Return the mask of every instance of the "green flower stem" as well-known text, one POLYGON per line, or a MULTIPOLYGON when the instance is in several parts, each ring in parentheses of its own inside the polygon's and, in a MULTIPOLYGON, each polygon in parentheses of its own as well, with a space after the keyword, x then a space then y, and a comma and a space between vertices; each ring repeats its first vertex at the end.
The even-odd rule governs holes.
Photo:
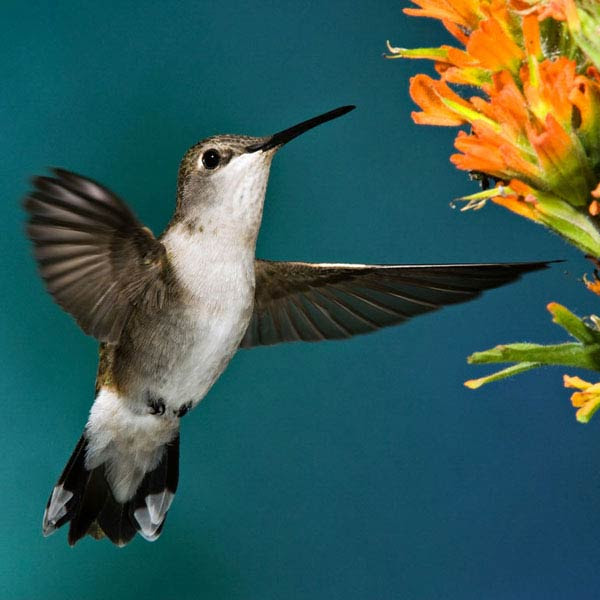
POLYGON ((389 40, 386 45, 391 54, 385 55, 384 56, 389 59, 405 58, 424 59, 439 60, 443 61, 447 60, 448 54, 447 49, 440 47, 410 49, 397 47, 391 47, 389 40))
POLYGON ((464 385, 471 389, 476 389, 485 384, 504 379, 541 366, 541 363, 529 362, 523 362, 506 368, 493 374, 477 379, 466 381, 464 385))
POLYGON ((552 345, 544 345, 529 343, 516 343, 504 345, 500 345, 488 350, 473 353, 467 360, 471 364, 515 363, 511 366, 493 374, 477 379, 465 382, 466 386, 474 390, 485 384, 518 374, 534 368, 551 365, 581 368, 600 372, 600 332, 589 326, 582 320, 564 307, 556 303, 552 303, 547 306, 549 311, 553 316, 553 321, 564 329, 578 341, 552 345))
POLYGON ((600 371, 600 344, 584 344, 573 342, 554 345, 543 345, 528 343, 516 343, 505 345, 500 345, 488 350, 473 353, 467 359, 470 364, 506 363, 535 363, 539 366, 548 365, 557 365, 582 368, 600 371))

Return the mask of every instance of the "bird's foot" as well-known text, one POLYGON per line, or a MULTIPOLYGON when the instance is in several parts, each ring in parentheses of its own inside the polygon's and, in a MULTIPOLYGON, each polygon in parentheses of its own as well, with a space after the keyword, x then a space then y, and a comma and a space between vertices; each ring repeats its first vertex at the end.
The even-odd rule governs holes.
POLYGON ((192 403, 191 401, 184 404, 178 408, 175 412, 176 416, 180 418, 186 415, 192 407, 192 403))
POLYGON ((153 415, 157 415, 161 416, 164 415, 166 409, 165 404, 162 398, 158 398, 148 397, 146 403, 149 408, 149 413, 153 415))

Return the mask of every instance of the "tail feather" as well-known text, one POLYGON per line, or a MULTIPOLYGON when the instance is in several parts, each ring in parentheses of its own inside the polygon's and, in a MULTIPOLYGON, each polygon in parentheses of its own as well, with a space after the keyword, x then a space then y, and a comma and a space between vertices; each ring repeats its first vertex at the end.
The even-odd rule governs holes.
POLYGON ((110 493, 96 519, 98 526, 113 543, 119 546, 124 546, 132 540, 137 531, 131 519, 129 502, 124 504, 117 502, 110 493))
POLYGON ((70 523, 68 538, 68 543, 72 546, 80 539, 85 536, 96 519, 98 514, 107 500, 109 495, 109 491, 104 478, 100 467, 91 471, 86 471, 84 466, 82 491, 83 493, 74 497, 74 499, 80 498, 70 523))
POLYGON ((99 539, 105 536, 120 547, 131 541, 137 532, 150 542, 159 537, 177 488, 178 479, 179 435, 163 447, 163 453, 157 466, 151 471, 146 473, 132 498, 124 502, 117 501, 110 487, 104 463, 90 470, 85 467, 87 440, 84 432, 52 492, 48 501, 43 521, 43 532, 46 537, 65 524, 70 521, 68 541, 71 546, 86 535, 99 539))
POLYGON ((154 541, 159 537, 165 522, 167 513, 173 500, 177 488, 179 464, 179 435, 175 439, 168 443, 159 463, 154 470, 146 474, 139 487, 133 500, 128 503, 128 510, 129 522, 133 525, 134 529, 132 536, 137 532, 149 541, 154 541))
POLYGON ((160 535, 166 516, 174 497, 178 480, 179 446, 179 436, 168 445, 169 451, 165 453, 156 469, 147 475, 138 489, 133 504, 133 521, 140 534, 149 541, 154 541, 160 535))
POLYGON ((85 440, 82 434, 75 448, 48 500, 43 520, 43 532, 44 536, 50 535, 57 529, 72 519, 79 503, 80 497, 85 485, 84 479, 87 480, 87 474, 81 477, 85 472, 84 464, 85 458, 85 440))

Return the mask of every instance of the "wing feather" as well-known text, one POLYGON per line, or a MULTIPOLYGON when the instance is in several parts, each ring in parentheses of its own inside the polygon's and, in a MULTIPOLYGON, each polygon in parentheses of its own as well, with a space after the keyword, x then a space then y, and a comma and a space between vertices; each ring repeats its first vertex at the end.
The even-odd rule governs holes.
POLYGON ((34 255, 47 288, 57 302, 74 317, 84 331, 104 342, 115 343, 134 305, 147 303, 148 307, 157 308, 164 297, 166 254, 164 247, 138 220, 122 200, 98 183, 76 174, 60 169, 54 169, 54 177, 37 177, 32 180, 34 188, 25 199, 24 206, 29 215, 27 232, 34 245, 34 255))
POLYGON ((483 291, 515 281, 524 273, 546 268, 548 262, 438 265, 365 265, 263 261, 256 262, 256 287, 254 312, 241 346, 245 348, 260 345, 269 345, 287 341, 314 341, 345 338, 397 324, 421 314, 436 310, 446 305, 468 301, 480 295, 483 291))

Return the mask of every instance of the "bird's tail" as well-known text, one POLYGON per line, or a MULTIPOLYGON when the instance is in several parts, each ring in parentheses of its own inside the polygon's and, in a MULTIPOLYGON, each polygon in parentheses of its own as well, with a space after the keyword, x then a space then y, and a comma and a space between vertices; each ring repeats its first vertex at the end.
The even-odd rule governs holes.
POLYGON ((71 546, 87 534, 97 539, 107 536, 112 542, 120 546, 127 544, 139 532, 146 540, 153 541, 161 534, 167 513, 177 488, 179 455, 179 434, 160 449, 156 466, 138 477, 141 481, 129 499, 122 501, 116 499, 110 482, 114 480, 113 465, 108 460, 91 467, 86 457, 89 447, 88 432, 86 428, 49 498, 43 520, 43 532, 46 537, 65 524, 70 523, 68 541, 71 546))

